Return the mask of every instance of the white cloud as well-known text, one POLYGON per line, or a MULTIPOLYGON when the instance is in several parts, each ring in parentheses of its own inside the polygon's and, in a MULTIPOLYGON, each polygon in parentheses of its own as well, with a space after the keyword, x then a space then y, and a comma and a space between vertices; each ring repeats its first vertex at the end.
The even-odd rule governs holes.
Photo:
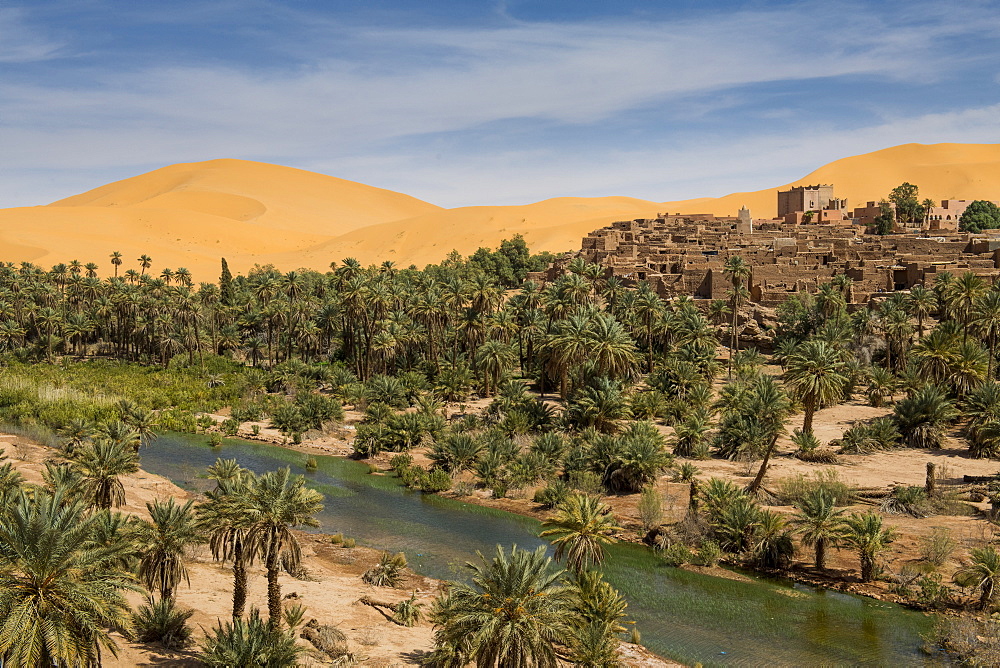
MULTIPOLYGON (((359 29, 336 54, 319 49, 305 66, 289 71, 194 65, 126 71, 80 72, 81 81, 72 87, 41 82, 4 84, 0 104, 0 170, 78 170, 127 177, 135 168, 219 157, 246 157, 307 167, 321 165, 335 175, 401 189, 439 204, 522 202, 563 193, 632 194, 660 200, 719 193, 718 187, 753 188, 736 180, 767 175, 757 166, 741 167, 738 160, 812 168, 837 157, 909 141, 980 141, 997 126, 984 110, 887 120, 877 128, 835 131, 791 129, 781 137, 736 137, 725 127, 691 136, 685 145, 664 146, 660 129, 650 127, 647 147, 616 151, 575 147, 566 155, 552 145, 517 146, 483 157, 443 139, 442 160, 431 160, 428 137, 532 119, 557 127, 594 124, 642 106, 670 106, 676 135, 686 119, 738 104, 745 86, 799 80, 807 94, 822 95, 815 78, 852 77, 915 83, 945 80, 965 61, 939 48, 941 40, 963 34, 972 39, 997 33, 997 15, 989 7, 975 4, 945 12, 932 3, 909 6, 909 24, 889 23, 864 5, 838 3, 718 14, 675 23, 637 20, 566 24, 509 24, 493 29, 359 29), (677 182, 696 191, 673 192, 664 184, 677 182), (399 142, 427 149, 399 151, 399 142)), ((18 203, 35 203, 64 195, 24 175, 18 203)), ((46 57, 57 47, 32 37, 16 52, 46 57)), ((0 19, 0 45, 6 33, 0 19)))
POLYGON ((63 45, 59 42, 45 37, 28 25, 25 20, 25 13, 20 9, 0 7, 0 64, 36 62, 54 57, 63 45))

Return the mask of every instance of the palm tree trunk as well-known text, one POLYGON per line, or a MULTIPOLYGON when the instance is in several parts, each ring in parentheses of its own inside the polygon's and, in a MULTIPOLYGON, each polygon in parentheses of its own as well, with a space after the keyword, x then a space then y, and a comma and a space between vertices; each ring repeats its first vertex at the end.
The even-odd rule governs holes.
POLYGON ((817 538, 815 545, 815 564, 817 569, 825 570, 826 542, 826 538, 817 538))
POLYGON ((805 397, 805 412, 803 424, 803 433, 812 433, 813 418, 815 411, 815 396, 811 393, 805 397))
POLYGON ((279 574, 278 551, 277 546, 273 545, 271 550, 270 548, 266 561, 266 571, 268 584, 267 588, 268 600, 269 626, 276 630, 280 628, 282 612, 281 603, 281 588, 278 579, 279 574))
POLYGON ((755 478, 750 485, 746 488, 746 492, 751 495, 756 493, 760 488, 768 465, 769 459, 777 441, 777 436, 775 436, 766 450, 761 465, 755 478))
POLYGON ((242 618, 245 610, 247 595, 247 571, 246 564, 243 557, 243 547, 239 542, 234 548, 232 569, 234 578, 233 601, 233 620, 242 618))

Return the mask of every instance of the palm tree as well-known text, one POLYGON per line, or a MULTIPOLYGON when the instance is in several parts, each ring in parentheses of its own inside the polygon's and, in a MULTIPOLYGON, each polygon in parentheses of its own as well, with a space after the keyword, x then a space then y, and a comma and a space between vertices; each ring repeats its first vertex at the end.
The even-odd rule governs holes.
POLYGON ((825 570, 826 547, 837 546, 844 537, 843 510, 836 510, 836 499, 820 488, 803 498, 799 506, 799 513, 794 517, 793 522, 801 536, 802 544, 808 547, 814 547, 816 569, 825 570))
POLYGON ((138 457, 130 444, 112 440, 98 439, 77 450, 73 457, 74 465, 78 467, 84 478, 84 488, 88 497, 97 508, 104 509, 122 506, 125 502, 125 492, 120 477, 138 471, 138 457))
POLYGON ((119 268, 122 263, 122 255, 120 251, 115 251, 111 253, 111 262, 114 267, 114 277, 117 278, 119 268))
POLYGON ((908 310, 913 316, 917 318, 917 325, 918 337, 922 338, 924 334, 924 319, 930 315, 937 306, 937 298, 934 292, 921 285, 915 285, 911 290, 906 302, 908 310))
POLYGON ((483 565, 467 563, 472 573, 472 583, 456 582, 436 601, 432 616, 435 627, 436 655, 452 666, 468 665, 513 668, 554 668, 558 665, 557 646, 567 642, 573 632, 573 591, 562 582, 563 572, 555 569, 543 546, 532 552, 513 547, 509 554, 498 545, 495 557, 490 562, 480 554, 483 565))
POLYGON ((503 377, 516 362, 516 355, 511 345, 494 340, 486 342, 477 350, 477 368, 483 376, 484 394, 488 398, 497 387, 503 377))
POLYGON ((137 260, 140 264, 142 271, 142 275, 145 275, 146 272, 150 267, 152 263, 152 259, 146 254, 142 254, 137 260))
POLYGON ((994 547, 989 545, 982 548, 975 548, 971 551, 972 563, 959 569, 954 575, 954 581, 962 587, 977 587, 980 591, 980 608, 984 610, 988 608, 993 601, 1000 578, 1000 555, 994 547))
POLYGON ((1000 291, 992 289, 976 301, 973 324, 977 332, 986 338, 989 353, 987 375, 988 380, 993 378, 993 367, 996 354, 997 339, 1000 334, 1000 291))
POLYGON ((117 648, 107 629, 121 629, 128 635, 132 625, 130 608, 122 592, 140 590, 129 573, 120 566, 123 556, 130 548, 129 543, 121 542, 98 546, 94 544, 96 516, 87 514, 83 502, 67 502, 61 495, 37 489, 30 494, 24 492, 2 512, 0 524, 0 659, 11 666, 100 666, 102 647, 116 656, 117 648))
POLYGON ((860 562, 862 582, 870 582, 876 577, 878 569, 878 555, 888 549, 888 544, 895 539, 896 533, 893 528, 883 526, 883 520, 881 516, 871 511, 863 514, 853 513, 844 520, 844 542, 853 547, 858 551, 860 562))
POLYGON ((958 416, 953 403, 936 385, 928 385, 915 392, 909 397, 897 402, 894 409, 894 419, 904 440, 908 447, 925 448, 940 448, 942 443, 944 427, 958 416))
POLYGON ((784 425, 790 410, 790 403, 783 389, 769 377, 763 376, 756 384, 754 395, 749 407, 753 413, 757 436, 764 442, 765 446, 762 462, 757 474, 746 490, 748 494, 756 494, 762 485, 770 457, 774 450, 778 438, 785 430, 784 425))
POLYGON ((193 509, 193 501, 189 500, 183 506, 177 505, 172 497, 165 502, 158 500, 147 502, 146 506, 151 518, 151 524, 144 524, 141 534, 143 544, 137 576, 149 590, 158 589, 161 600, 172 599, 174 591, 181 579, 188 580, 187 570, 183 560, 185 548, 201 541, 201 536, 196 525, 193 509))
POLYGON ((812 433, 813 416, 817 407, 841 398, 848 379, 844 373, 845 365, 840 352, 821 340, 809 340, 798 346, 794 354, 788 358, 785 381, 793 391, 804 402, 805 412, 802 431, 806 433, 812 433))
POLYGON ((729 298, 732 315, 730 351, 730 374, 732 356, 738 348, 737 329, 738 314, 740 306, 749 300, 749 292, 743 284, 752 276, 752 269, 740 255, 729 256, 724 265, 723 272, 730 280, 732 284, 732 289, 729 293, 729 298))
POLYGON ((298 567, 301 557, 299 544, 291 528, 302 526, 319 527, 319 521, 313 516, 322 510, 323 494, 306 487, 303 476, 292 476, 289 467, 261 475, 249 491, 248 515, 250 523, 246 538, 248 543, 254 544, 264 560, 268 583, 268 601, 269 623, 273 629, 279 629, 281 622, 281 590, 278 578, 281 565, 291 572, 298 567))
POLYGON ((216 560, 232 562, 233 581, 233 619, 241 619, 244 613, 247 596, 247 569, 256 557, 256 545, 248 540, 248 532, 251 526, 250 505, 250 493, 255 483, 254 472, 239 467, 234 459, 220 460, 208 468, 209 478, 216 480, 217 488, 207 493, 208 501, 198 507, 199 524, 208 538, 209 546, 216 560))
POLYGON ((566 567, 573 572, 580 572, 592 566, 599 566, 604 560, 604 545, 616 543, 613 533, 621 529, 616 524, 610 507, 595 497, 584 494, 572 494, 559 507, 556 516, 543 522, 542 527, 549 527, 540 534, 542 538, 551 538, 556 548, 555 557, 559 561, 565 557, 566 567))

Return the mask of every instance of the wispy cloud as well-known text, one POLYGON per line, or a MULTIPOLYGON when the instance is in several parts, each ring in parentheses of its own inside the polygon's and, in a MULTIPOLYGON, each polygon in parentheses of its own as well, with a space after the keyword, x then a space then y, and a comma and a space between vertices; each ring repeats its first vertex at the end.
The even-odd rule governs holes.
MULTIPOLYGON (((969 64, 997 58, 1000 15, 990 2, 945 9, 935 3, 913 3, 902 21, 861 3, 815 3, 702 15, 680 21, 625 19, 598 22, 526 23, 510 19, 503 4, 496 6, 500 24, 493 27, 382 28, 317 17, 293 67, 263 69, 238 63, 80 69, 72 84, 65 77, 8 83, 0 96, 0 169, 120 170, 216 157, 245 157, 315 168, 385 187, 420 186, 410 193, 446 205, 522 200, 561 194, 635 194, 651 198, 652 183, 682 178, 692 197, 761 170, 718 162, 726 154, 781 161, 787 170, 810 159, 812 167, 850 151, 861 152, 909 141, 977 141, 997 130, 996 107, 907 115, 873 97, 856 106, 858 115, 831 122, 821 114, 833 82, 881 82, 890 99, 897 87, 951 86, 969 64), (765 109, 759 114, 773 123, 760 133, 735 124, 762 86, 800 86, 799 98, 815 98, 815 108, 765 109), (642 109, 649 119, 631 136, 615 136, 600 129, 642 109), (499 132, 502 147, 484 156, 464 144, 468 134, 486 135, 499 132), (601 139, 594 146, 568 145, 552 137, 580 131, 601 139), (324 30, 336 35, 336 45, 315 39, 324 30), (948 46, 972 41, 983 46, 975 50, 948 46), (680 167, 655 166, 665 156, 680 167), (733 123, 715 117, 731 109, 733 123), (787 130, 775 133, 772 124, 787 122, 787 130)), ((33 36, 18 52, 50 58, 59 46, 33 36)), ((6 31, 0 12, 0 46, 6 31)), ((659 200, 685 196, 667 191, 659 200)), ((310 19, 299 11, 290 22, 310 19)))
POLYGON ((0 64, 9 63, 24 63, 40 61, 55 57, 64 45, 59 41, 46 37, 28 24, 25 20, 25 12, 20 9, 0 7, 0 64))

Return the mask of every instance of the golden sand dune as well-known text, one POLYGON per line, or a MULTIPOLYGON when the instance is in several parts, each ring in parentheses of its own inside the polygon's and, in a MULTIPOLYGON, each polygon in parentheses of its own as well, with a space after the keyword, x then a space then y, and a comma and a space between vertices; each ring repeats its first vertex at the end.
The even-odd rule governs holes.
MULTIPOLYGON (((301 267, 325 270, 330 262, 353 256, 365 264, 391 260, 402 266, 440 261, 453 249, 467 255, 481 246, 495 247, 501 240, 521 233, 534 250, 563 251, 577 249, 586 233, 616 220, 653 216, 660 212, 733 214, 745 204, 758 219, 776 214, 776 188, 724 196, 660 203, 624 197, 558 198, 520 206, 484 206, 444 209, 402 194, 302 170, 241 160, 217 160, 168 166, 44 206, 0 210, 0 261, 30 261, 46 266, 75 259, 93 261, 109 269, 108 256, 114 249, 123 252, 127 268, 143 252, 154 259, 154 268, 187 266, 199 281, 216 278, 223 255, 235 271, 246 271, 255 264, 271 263, 285 271, 301 267)), ((904 180, 919 185, 921 198, 1000 198, 1000 145, 909 144, 833 162, 788 185, 833 183, 838 196, 848 197, 852 207, 882 197, 904 180)))

